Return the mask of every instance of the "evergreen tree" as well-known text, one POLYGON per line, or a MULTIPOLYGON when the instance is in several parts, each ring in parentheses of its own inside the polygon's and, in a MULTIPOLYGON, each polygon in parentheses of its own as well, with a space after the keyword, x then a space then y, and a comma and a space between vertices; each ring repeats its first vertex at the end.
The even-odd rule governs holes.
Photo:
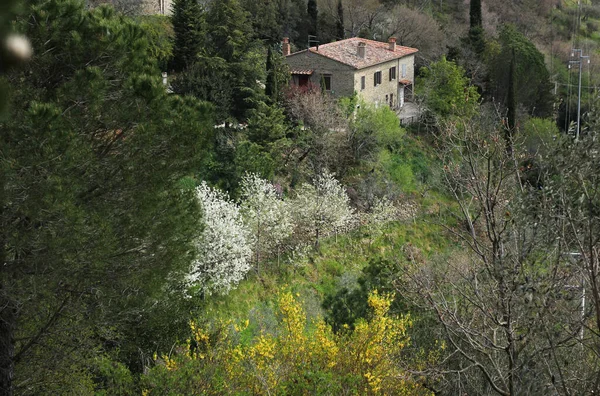
POLYGON ((242 7, 239 0, 221 0, 213 2, 207 14, 207 20, 211 22, 207 27, 207 40, 206 38, 207 53, 211 56, 217 56, 229 63, 235 62, 239 62, 248 50, 254 36, 252 26, 249 19, 249 15, 242 7))
POLYGON ((470 11, 469 15, 470 27, 471 29, 479 27, 482 28, 482 11, 481 0, 470 0, 470 11))
POLYGON ((315 36, 317 35, 318 27, 318 10, 316 0, 308 0, 307 6, 308 26, 308 34, 315 36))
POLYGON ((3 394, 11 394, 10 381, 27 386, 14 392, 37 394, 94 393, 92 369, 99 356, 117 348, 131 364, 139 362, 139 350, 150 353, 168 338, 162 330, 188 320, 175 304, 167 308, 163 319, 156 313, 176 290, 166 280, 176 281, 192 262, 198 214, 193 191, 182 191, 181 178, 199 168, 207 132, 213 128, 208 106, 193 99, 166 95, 155 60, 150 56, 143 28, 105 7, 87 12, 78 0, 50 0, 29 7, 27 15, 15 25, 30 37, 35 53, 32 63, 7 75, 12 92, 10 117, 0 125, 0 166, 4 179, 2 184, 4 196, 0 213, 2 264, 0 271, 0 304, 3 316, 0 331, 7 345, 0 349, 0 359, 4 373, 3 394))
MULTIPOLYGON (((512 25, 504 25, 501 29, 499 37, 500 50, 490 58, 489 66, 491 81, 491 94, 497 98, 508 98, 509 83, 510 75, 514 76, 514 91, 515 102, 524 106, 531 115, 544 117, 552 112, 552 102, 550 76, 545 64, 544 55, 536 48, 534 44, 530 41, 512 25), (514 58, 513 73, 510 72, 512 59, 514 58)), ((508 107, 508 102, 503 103, 508 107)))
POLYGON ((174 0, 173 5, 173 10, 172 21, 174 33, 174 41, 172 67, 177 71, 181 71, 185 69, 195 62, 204 44, 204 15, 202 7, 197 0, 174 0))
POLYGON ((507 153, 511 154, 513 150, 513 137, 516 130, 516 108, 515 85, 515 55, 514 50, 511 53, 511 57, 509 69, 507 103, 506 101, 507 109, 507 127, 505 136, 506 136, 507 153))
POLYGON ((481 0, 470 0, 470 18, 469 41, 474 50, 476 54, 481 55, 485 49, 484 32, 482 22, 482 17, 481 0))
POLYGON ((345 38, 344 19, 343 5, 341 0, 338 0, 337 10, 338 16, 337 20, 336 25, 337 40, 342 40, 345 38))
POLYGON ((274 100, 277 100, 278 92, 277 80, 276 75, 275 66, 273 56, 273 51, 269 45, 267 56, 266 68, 267 74, 265 93, 268 97, 274 100))
POLYGON ((279 19, 279 1, 264 0, 260 1, 254 0, 241 0, 241 4, 246 11, 250 14, 255 36, 271 45, 279 43, 282 35, 282 29, 279 19))

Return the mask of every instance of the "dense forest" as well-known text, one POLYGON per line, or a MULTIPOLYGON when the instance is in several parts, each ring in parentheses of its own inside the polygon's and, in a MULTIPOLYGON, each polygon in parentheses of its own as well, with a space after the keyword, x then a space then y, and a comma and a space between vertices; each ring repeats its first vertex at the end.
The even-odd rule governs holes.
POLYGON ((173 0, 170 16, 143 14, 141 0, 1 0, 0 19, 0 395, 361 395, 576 395, 600 393, 600 125, 597 117, 600 50, 600 1, 594 0, 173 0), (292 85, 280 43, 287 36, 295 50, 356 36, 381 41, 395 37, 399 45, 418 48, 414 104, 421 116, 409 125, 401 123, 394 109, 365 102, 359 94, 338 99, 317 85, 302 89, 292 85))

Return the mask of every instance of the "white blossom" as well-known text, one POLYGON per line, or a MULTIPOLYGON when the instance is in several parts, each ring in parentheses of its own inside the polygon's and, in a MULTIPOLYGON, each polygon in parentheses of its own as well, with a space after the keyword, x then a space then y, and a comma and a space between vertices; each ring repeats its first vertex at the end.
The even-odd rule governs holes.
POLYGON ((292 203, 296 226, 299 233, 312 234, 315 239, 315 245, 318 245, 320 238, 326 236, 346 231, 355 223, 355 216, 354 211, 350 206, 350 201, 342 185, 329 172, 325 172, 315 178, 312 185, 305 183, 298 188, 296 196, 292 203))
POLYGON ((283 242, 291 236, 293 228, 292 218, 285 202, 279 197, 276 189, 272 184, 255 174, 246 174, 241 183, 241 209, 246 226, 251 232, 252 243, 257 263, 265 256, 272 255, 280 249, 283 242))
POLYGON ((243 222, 239 207, 224 193, 209 187, 203 182, 196 190, 198 198, 201 204, 204 228, 197 243, 198 259, 194 262, 188 278, 190 286, 200 286, 202 290, 209 293, 213 291, 226 292, 238 283, 250 269, 250 260, 252 253, 249 237, 249 233, 243 222))

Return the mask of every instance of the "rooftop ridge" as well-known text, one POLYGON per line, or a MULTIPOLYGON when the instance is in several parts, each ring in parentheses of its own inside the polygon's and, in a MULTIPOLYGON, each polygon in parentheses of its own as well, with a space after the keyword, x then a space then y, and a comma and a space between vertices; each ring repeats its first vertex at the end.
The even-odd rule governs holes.
POLYGON ((389 50, 389 43, 356 37, 346 39, 323 44, 318 46, 318 51, 316 46, 288 55, 289 56, 297 55, 303 53, 310 52, 352 67, 355 69, 360 69, 391 61, 392 60, 401 58, 419 52, 416 48, 397 45, 394 51, 389 50), (365 58, 359 57, 356 50, 359 42, 364 42, 367 46, 367 54, 365 58))

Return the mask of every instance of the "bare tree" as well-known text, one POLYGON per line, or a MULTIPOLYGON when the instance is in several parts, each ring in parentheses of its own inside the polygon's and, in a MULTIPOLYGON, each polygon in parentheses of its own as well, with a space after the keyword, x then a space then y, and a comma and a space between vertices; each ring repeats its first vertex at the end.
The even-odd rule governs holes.
POLYGON ((387 13, 382 24, 383 35, 387 37, 396 37, 398 44, 404 46, 415 47, 419 49, 418 57, 421 58, 421 65, 430 63, 432 61, 438 59, 445 53, 447 41, 437 21, 431 16, 418 10, 399 5, 395 7, 387 13))
POLYGON ((577 316, 579 300, 568 287, 577 283, 579 273, 575 267, 566 265, 559 245, 547 243, 539 229, 540 214, 530 196, 530 188, 521 183, 520 166, 524 158, 516 145, 512 154, 508 155, 505 148, 502 124, 485 116, 478 120, 460 121, 444 127, 440 142, 446 185, 456 205, 446 214, 444 224, 455 222, 455 226, 446 226, 463 249, 443 262, 415 266, 404 281, 397 284, 401 292, 415 296, 417 302, 432 312, 443 329, 449 353, 433 371, 453 380, 453 393, 514 395, 529 394, 575 394, 569 382, 562 379, 572 374, 566 372, 565 361, 575 361, 584 357, 584 352, 574 347, 579 329, 577 316))
POLYGON ((285 105, 288 114, 298 125, 294 142, 285 155, 287 164, 294 167, 294 172, 298 172, 303 163, 309 165, 309 175, 321 174, 323 170, 331 170, 341 178, 352 161, 352 156, 348 131, 348 120, 334 99, 326 94, 322 94, 317 87, 310 87, 306 90, 302 89, 293 89, 289 91, 285 105))

